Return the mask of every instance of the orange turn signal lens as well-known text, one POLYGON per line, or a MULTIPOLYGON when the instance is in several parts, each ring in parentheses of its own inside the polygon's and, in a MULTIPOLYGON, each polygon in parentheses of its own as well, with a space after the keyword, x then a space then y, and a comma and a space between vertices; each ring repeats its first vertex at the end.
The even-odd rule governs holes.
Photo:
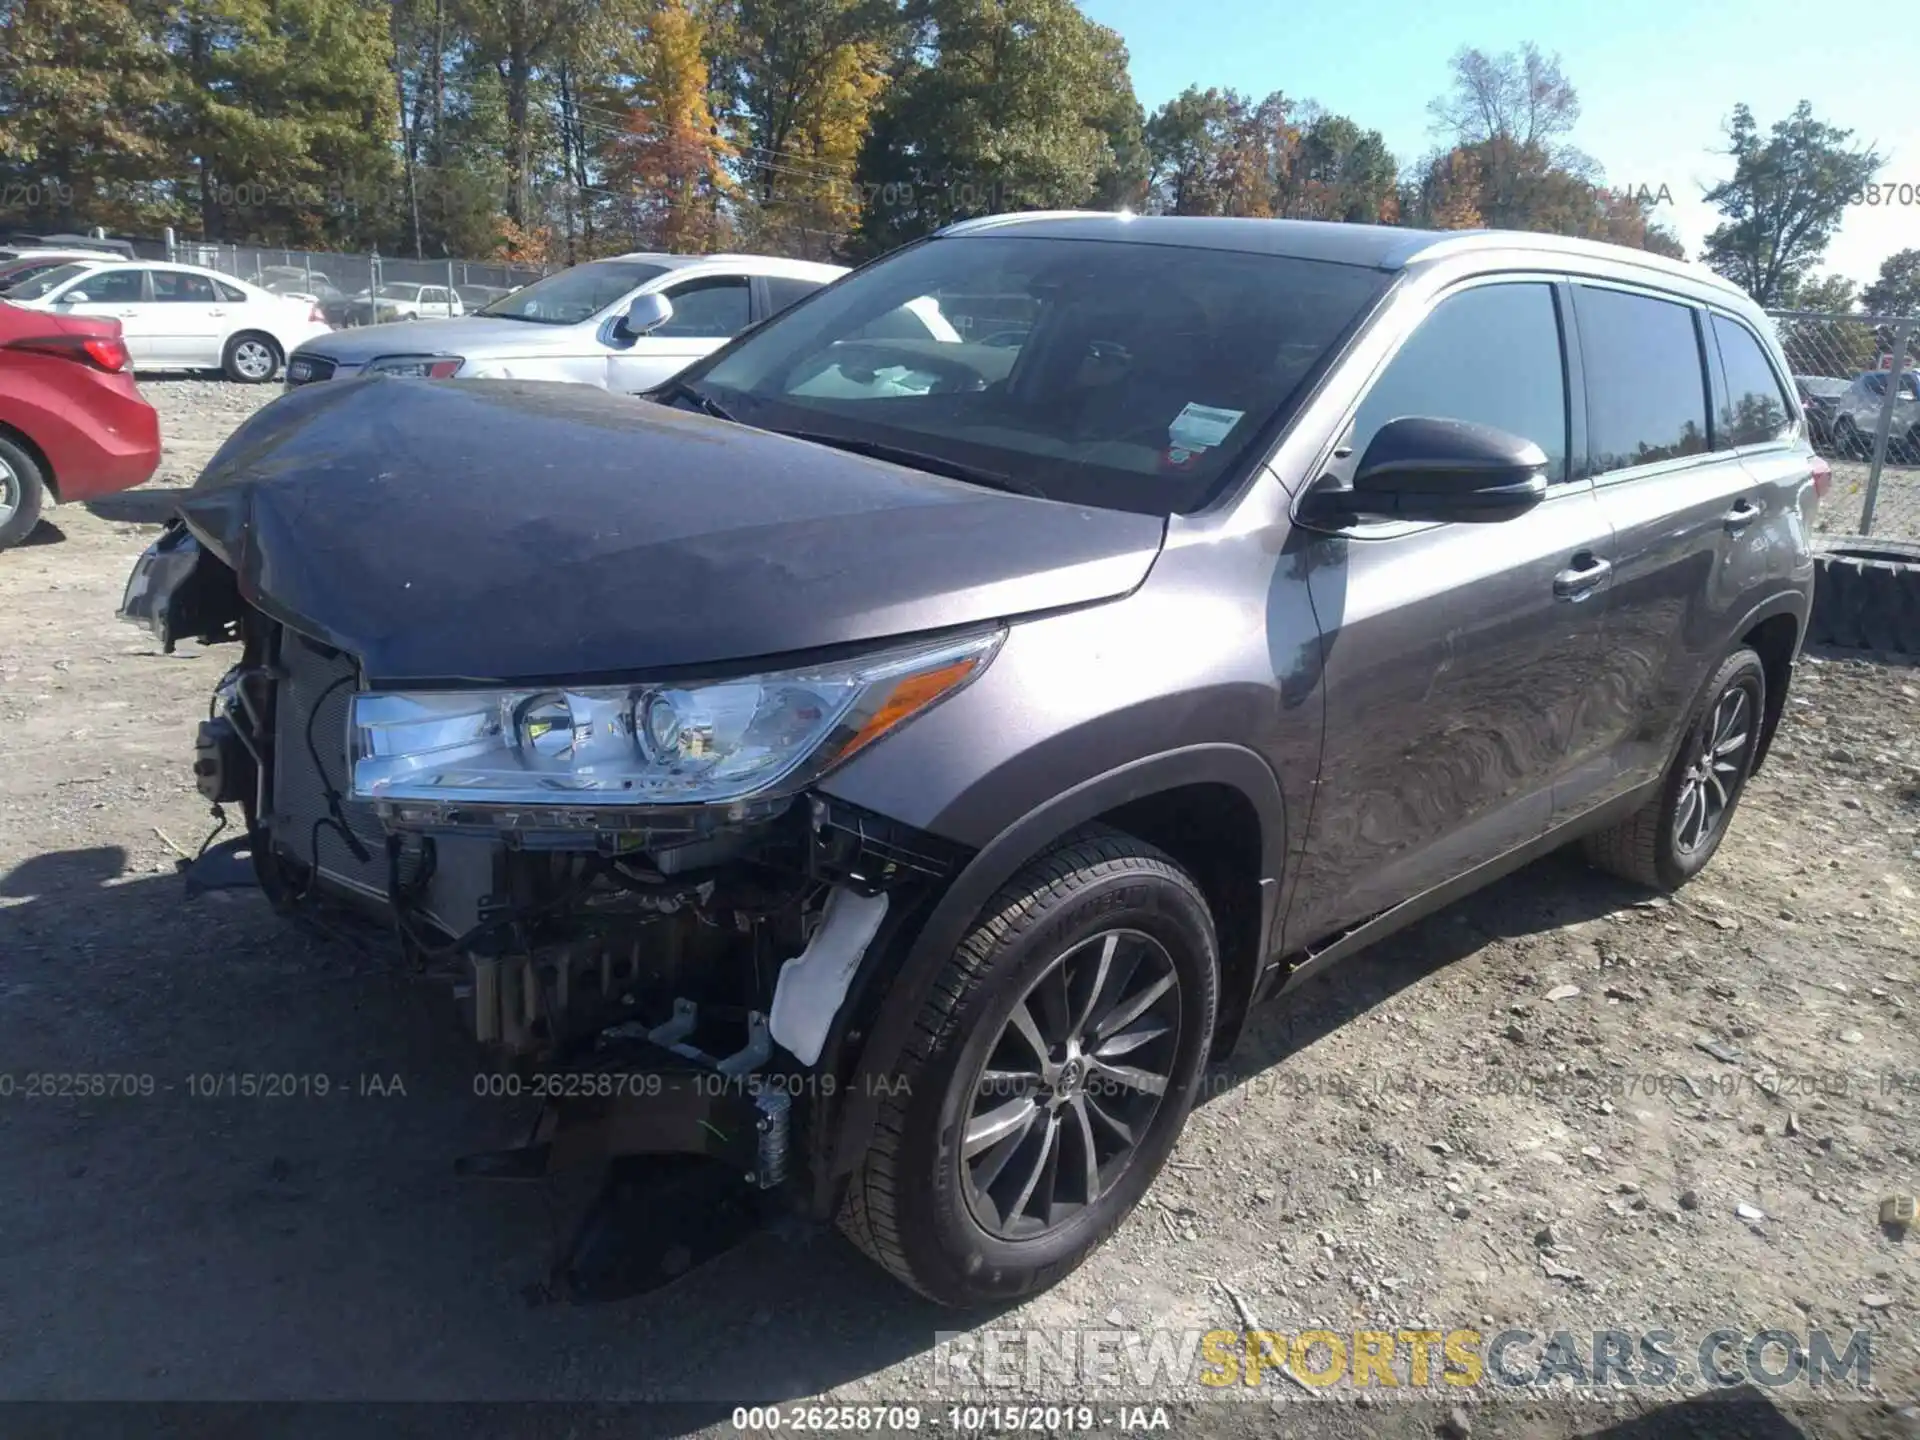
POLYGON ((881 702, 855 732, 835 759, 843 760, 958 688, 980 670, 993 652, 988 650, 966 655, 931 670, 905 676, 896 681, 881 702))

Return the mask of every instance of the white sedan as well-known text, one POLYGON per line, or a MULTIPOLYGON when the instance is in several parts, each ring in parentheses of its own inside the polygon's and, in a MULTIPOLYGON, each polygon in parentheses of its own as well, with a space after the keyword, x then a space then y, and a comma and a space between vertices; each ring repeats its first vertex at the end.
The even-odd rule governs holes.
POLYGON ((750 255, 677 255, 637 253, 588 262, 544 278, 464 316, 343 329, 305 346, 290 358, 286 379, 290 387, 373 372, 439 378, 566 380, 632 394, 657 386, 738 333, 846 273, 843 266, 750 255))
POLYGON ((300 345, 330 331, 314 301, 276 295, 249 283, 204 268, 168 263, 89 259, 47 271, 10 290, 5 298, 15 305, 61 313, 118 319, 135 370, 221 369, 233 382, 260 383, 273 379, 288 354, 300 345))

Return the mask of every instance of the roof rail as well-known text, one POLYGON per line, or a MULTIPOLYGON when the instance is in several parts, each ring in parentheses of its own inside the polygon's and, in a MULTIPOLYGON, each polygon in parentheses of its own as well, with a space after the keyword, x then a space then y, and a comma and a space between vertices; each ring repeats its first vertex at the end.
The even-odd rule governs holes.
POLYGON ((1122 212, 1086 210, 1048 210, 1005 213, 972 218, 956 222, 940 229, 936 234, 942 236, 960 235, 1027 222, 1082 218, 1122 218, 1122 212))
POLYGON ((1411 245, 1400 256, 1402 263, 1439 259, 1458 254, 1505 248, 1584 257, 1634 265, 1700 283, 1746 298, 1745 291, 1705 265, 1617 244, 1544 232, 1500 230, 1473 230, 1447 234, 1443 237, 1411 245))

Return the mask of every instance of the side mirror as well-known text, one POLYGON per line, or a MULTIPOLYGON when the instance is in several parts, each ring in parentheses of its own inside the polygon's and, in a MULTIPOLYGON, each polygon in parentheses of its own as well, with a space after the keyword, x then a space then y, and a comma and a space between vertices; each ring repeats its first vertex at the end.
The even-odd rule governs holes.
POLYGON ((63 306, 89 302, 89 296, 84 291, 69 291, 56 298, 53 303, 57 306, 63 306))
POLYGON ((1311 493, 1308 518, 1351 519, 1364 515, 1425 522, 1493 523, 1519 516, 1540 503, 1548 493, 1547 455, 1536 443, 1486 425, 1432 417, 1402 417, 1382 425, 1360 459, 1349 489, 1328 488, 1311 493))
POLYGON ((620 325, 623 333, 631 338, 637 338, 653 331, 671 319, 673 312, 672 304, 666 296, 656 293, 648 293, 635 297, 630 303, 620 325))

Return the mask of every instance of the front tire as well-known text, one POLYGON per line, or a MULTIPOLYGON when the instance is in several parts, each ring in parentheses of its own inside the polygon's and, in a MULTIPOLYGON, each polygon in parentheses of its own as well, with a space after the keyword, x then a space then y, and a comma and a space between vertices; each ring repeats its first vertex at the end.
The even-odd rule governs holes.
POLYGON ((878 1118, 875 1142, 848 1186, 838 1223, 858 1247, 905 1284, 938 1303, 962 1307, 1017 1299, 1058 1282, 1108 1238, 1135 1206, 1166 1161, 1196 1097, 1209 1053, 1218 1002, 1217 941, 1206 902, 1191 877, 1163 853, 1122 833, 1101 828, 1083 831, 1022 869, 992 900, 927 997, 878 1118))
POLYGON ((1765 711, 1765 671, 1758 654, 1749 648, 1739 648, 1723 661, 1705 690, 1705 698, 1691 720, 1658 795, 1625 821, 1587 837, 1584 846, 1588 860, 1600 869, 1663 893, 1678 890, 1707 866, 1724 837, 1752 770, 1765 711))
POLYGON ((251 384, 267 383, 278 373, 282 360, 279 346, 272 338, 258 332, 240 332, 228 341, 223 354, 222 371, 227 379, 236 383, 251 384))
POLYGON ((24 540, 35 528, 40 518, 45 499, 46 483, 38 463, 20 447, 0 436, 0 550, 4 550, 24 540))

